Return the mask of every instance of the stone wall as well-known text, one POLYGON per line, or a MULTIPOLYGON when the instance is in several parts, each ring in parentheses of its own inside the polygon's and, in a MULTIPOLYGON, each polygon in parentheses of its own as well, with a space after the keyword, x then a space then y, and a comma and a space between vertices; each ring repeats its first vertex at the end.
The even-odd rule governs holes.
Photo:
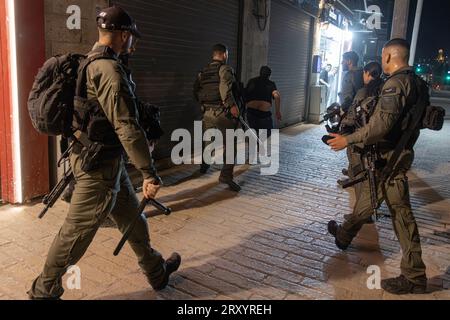
MULTIPOLYGON (((258 76, 261 66, 268 64, 269 44, 270 14, 271 0, 259 0, 259 14, 264 15, 264 3, 267 3, 267 9, 269 15, 265 29, 258 27, 258 21, 255 15, 256 11, 255 2, 248 0, 244 0, 243 25, 243 32, 242 36, 243 42, 242 53, 242 74, 241 76, 244 83, 245 83, 252 78, 258 76)), ((260 25, 264 25, 262 18, 260 25)))
POLYGON ((45 21, 46 43, 46 56, 50 57, 54 55, 67 53, 69 52, 86 53, 90 51, 98 36, 96 25, 96 19, 97 11, 108 6, 110 1, 106 0, 45 0, 45 21), (80 7, 80 16, 81 20, 80 29, 74 29, 70 30, 67 26, 67 21, 72 15, 66 12, 68 8, 74 5, 80 7))

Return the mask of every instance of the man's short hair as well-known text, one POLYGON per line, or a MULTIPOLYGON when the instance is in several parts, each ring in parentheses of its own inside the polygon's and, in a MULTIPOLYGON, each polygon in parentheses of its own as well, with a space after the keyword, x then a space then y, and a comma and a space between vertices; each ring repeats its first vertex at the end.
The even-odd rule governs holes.
POLYGON ((393 46, 397 46, 407 50, 408 51, 410 51, 410 44, 407 40, 400 38, 396 38, 387 42, 384 46, 384 48, 387 48, 393 46))
POLYGON ((228 49, 225 45, 221 44, 218 44, 214 45, 212 50, 213 52, 213 54, 219 53, 223 54, 227 52, 228 50, 228 49))
POLYGON ((351 51, 343 54, 343 60, 347 61, 351 61, 354 66, 357 66, 359 62, 359 57, 357 53, 353 51, 351 51))
POLYGON ((384 46, 384 48, 395 47, 393 46, 400 48, 404 54, 404 56, 405 60, 409 60, 410 55, 410 51, 411 47, 409 42, 407 40, 400 38, 396 38, 387 42, 384 46))

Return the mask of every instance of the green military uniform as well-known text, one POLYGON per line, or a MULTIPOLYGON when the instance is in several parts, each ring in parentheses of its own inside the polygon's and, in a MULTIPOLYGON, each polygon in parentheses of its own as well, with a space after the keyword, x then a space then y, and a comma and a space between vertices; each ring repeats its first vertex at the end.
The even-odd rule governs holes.
MULTIPOLYGON (((387 161, 391 158, 403 132, 409 124, 410 119, 404 114, 418 101, 418 90, 411 68, 404 68, 391 75, 384 86, 375 111, 368 125, 351 135, 347 136, 347 140, 350 146, 360 143, 367 145, 376 144, 381 158, 387 161)), ((420 134, 420 129, 416 128, 414 134, 407 147, 402 153, 391 179, 379 187, 379 202, 385 200, 391 210, 394 229, 401 246, 403 255, 401 265, 402 275, 411 282, 418 285, 426 284, 426 268, 422 258, 422 254, 419 231, 411 207, 407 174, 411 167, 414 159, 414 153, 413 148, 420 134)), ((336 239, 345 246, 349 245, 365 223, 369 220, 373 212, 370 199, 369 185, 367 181, 361 185, 361 191, 354 209, 354 213, 337 231, 336 239)))
MULTIPOLYGON (((368 91, 366 87, 363 87, 357 92, 355 97, 351 106, 348 110, 346 117, 342 120, 341 127, 344 131, 348 128, 353 132, 357 126, 358 116, 357 112, 357 108, 361 108, 366 105, 366 100, 369 101, 371 97, 368 97, 368 91)), ((358 170, 357 168, 359 164, 359 157, 355 156, 354 151, 353 153, 353 148, 349 147, 347 150, 349 161, 349 176, 353 179, 358 170)))
MULTIPOLYGON (((376 90, 377 93, 370 93, 369 88, 365 86, 357 92, 353 103, 348 111, 347 116, 342 120, 341 126, 345 132, 345 127, 351 128, 351 132, 358 131, 365 126, 367 121, 373 113, 378 100, 379 90, 376 90)), ((355 146, 361 149, 365 148, 363 143, 359 143, 347 148, 347 154, 349 161, 349 169, 348 169, 350 180, 356 180, 362 178, 364 172, 364 168, 362 156, 357 152, 355 152, 355 146)), ((354 186, 357 198, 359 197, 360 189, 360 183, 354 186)))
MULTIPOLYGON (((341 103, 341 109, 346 113, 345 117, 351 119, 352 119, 352 107, 355 105, 356 101, 362 101, 365 97, 364 98, 365 91, 360 91, 361 89, 365 90, 364 87, 363 70, 359 68, 352 70, 348 71, 344 76, 342 83, 342 88, 339 94, 340 99, 341 103)), ((350 147, 347 151, 347 155, 349 163, 348 172, 349 177, 352 179, 355 177, 352 174, 352 164, 357 156, 353 154, 353 151, 350 147)), ((340 180, 338 183, 342 183, 340 180)))
MULTIPOLYGON (((145 134, 139 125, 135 102, 134 86, 112 49, 95 44, 95 52, 103 51, 110 58, 93 61, 87 68, 87 96, 89 100, 97 101, 112 126, 111 128, 121 144, 120 151, 103 156, 100 165, 92 171, 84 172, 81 167, 82 161, 82 146, 76 144, 70 158, 71 164, 77 184, 68 215, 50 250, 42 273, 34 282, 29 295, 35 299, 60 298, 64 291, 61 280, 68 267, 77 263, 85 253, 103 221, 111 214, 120 231, 124 232, 136 215, 139 205, 138 199, 125 167, 122 150, 125 149, 132 162, 142 174, 144 179, 157 178, 147 140, 145 134)), ((164 279, 165 262, 161 255, 151 247, 147 222, 143 217, 137 224, 129 240, 130 245, 137 256, 139 264, 153 287, 158 287, 164 279)))
POLYGON ((357 69, 348 71, 344 76, 342 84, 342 88, 339 94, 341 105, 344 112, 347 112, 352 104, 357 93, 360 89, 364 87, 363 70, 359 68, 357 69))
MULTIPOLYGON (((203 114, 203 128, 204 132, 210 129, 216 129, 220 130, 225 140, 227 129, 236 129, 238 125, 237 119, 231 119, 228 114, 230 108, 236 105, 232 91, 233 85, 236 81, 232 67, 220 61, 213 61, 201 72, 194 86, 194 94, 197 100, 202 104, 203 114)), ((226 164, 226 142, 224 145, 224 165, 221 174, 221 179, 228 181, 232 180, 235 164, 226 164)), ((212 142, 204 143, 205 148, 212 142)), ((236 155, 236 143, 234 147, 236 155)))

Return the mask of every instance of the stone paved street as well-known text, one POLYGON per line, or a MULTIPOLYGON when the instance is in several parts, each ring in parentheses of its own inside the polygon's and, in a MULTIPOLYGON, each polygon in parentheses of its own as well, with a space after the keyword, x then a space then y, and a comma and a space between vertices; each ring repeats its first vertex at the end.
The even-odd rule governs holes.
MULTIPOLYGON (((320 140, 325 131, 322 127, 307 125, 284 129, 281 139, 281 170, 277 176, 260 177, 258 167, 242 166, 238 168, 238 180, 243 186, 242 194, 236 195, 217 183, 218 171, 214 170, 209 175, 195 178, 197 167, 191 166, 175 168, 162 173, 167 185, 158 199, 175 209, 171 217, 158 216, 149 218, 153 245, 166 256, 177 250, 185 259, 179 272, 173 279, 169 288, 157 295, 151 290, 139 270, 131 249, 127 245, 119 257, 113 257, 112 253, 121 236, 115 228, 102 228, 85 257, 79 264, 82 274, 81 290, 67 290, 64 299, 404 299, 450 299, 450 122, 446 122, 445 130, 438 133, 424 132, 418 145, 414 170, 410 174, 412 202, 422 236, 424 256, 430 280, 429 293, 422 296, 398 297, 367 288, 367 267, 378 264, 384 277, 398 276, 401 253, 390 222, 384 219, 375 225, 366 226, 347 253, 340 252, 327 234, 326 224, 331 219, 342 221, 342 216, 351 212, 352 194, 337 187, 336 182, 345 163, 346 153, 333 154, 320 140)), ((3 206, 0 211, 0 299, 27 299, 26 291, 42 268, 47 251, 65 216, 67 205, 60 202, 41 222, 36 216, 42 208, 40 204, 23 207, 3 206)))

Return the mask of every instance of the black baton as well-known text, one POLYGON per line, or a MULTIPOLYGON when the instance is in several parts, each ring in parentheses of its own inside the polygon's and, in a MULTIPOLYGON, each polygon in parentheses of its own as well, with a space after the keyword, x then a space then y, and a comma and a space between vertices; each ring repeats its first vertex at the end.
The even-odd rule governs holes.
POLYGON ((118 256, 123 248, 123 247, 128 240, 135 227, 142 215, 145 209, 148 204, 151 204, 156 208, 161 211, 166 215, 170 215, 173 211, 171 209, 164 206, 164 205, 153 199, 148 199, 144 198, 141 203, 138 209, 138 214, 129 226, 123 235, 122 239, 121 240, 116 248, 114 252, 114 256, 118 256))

